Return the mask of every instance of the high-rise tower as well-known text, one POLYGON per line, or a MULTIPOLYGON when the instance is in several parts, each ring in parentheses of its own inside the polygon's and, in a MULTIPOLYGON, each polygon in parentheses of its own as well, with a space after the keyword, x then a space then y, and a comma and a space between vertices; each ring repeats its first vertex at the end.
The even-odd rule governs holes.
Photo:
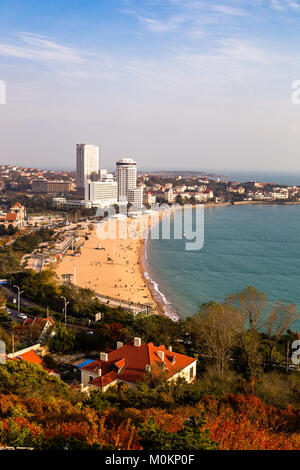
POLYGON ((137 180, 137 173, 136 162, 131 159, 120 159, 116 164, 116 174, 118 186, 118 200, 123 201, 128 200, 129 191, 136 188, 137 180))
POLYGON ((86 195, 84 193, 86 185, 88 180, 98 179, 99 175, 99 146, 90 145, 85 143, 80 143, 82 144, 77 144, 76 153, 76 164, 77 186, 77 190, 82 196, 86 195))

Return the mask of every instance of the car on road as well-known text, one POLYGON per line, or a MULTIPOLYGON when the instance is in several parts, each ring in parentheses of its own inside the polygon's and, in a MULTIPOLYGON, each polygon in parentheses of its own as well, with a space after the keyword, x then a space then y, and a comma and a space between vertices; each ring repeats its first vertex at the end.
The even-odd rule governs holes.
POLYGON ((26 315, 23 313, 19 313, 18 316, 18 318, 25 320, 27 319, 27 315, 26 315))
POLYGON ((10 313, 12 313, 10 309, 6 309, 7 314, 10 315, 12 314, 10 313))
POLYGON ((88 331, 87 332, 88 335, 92 335, 95 333, 91 330, 90 330, 88 331))

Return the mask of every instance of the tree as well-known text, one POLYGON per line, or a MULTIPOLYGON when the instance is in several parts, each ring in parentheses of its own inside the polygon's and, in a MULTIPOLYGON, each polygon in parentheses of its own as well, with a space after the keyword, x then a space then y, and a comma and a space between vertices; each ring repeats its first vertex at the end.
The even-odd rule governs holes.
POLYGON ((10 324, 10 321, 8 315, 6 321, 4 317, 5 316, 1 316, 0 337, 0 341, 3 341, 5 344, 6 353, 10 353, 12 348, 11 346, 12 346, 11 336, 7 333, 6 329, 2 328, 2 326, 5 326, 10 324))
POLYGON ((183 199, 181 195, 179 193, 176 197, 176 203, 182 205, 183 205, 183 199))
POLYGON ((167 381, 168 375, 168 370, 167 368, 163 368, 160 364, 155 364, 151 366, 151 370, 143 375, 142 381, 146 384, 151 388, 155 388, 167 381))
POLYGON ((7 298, 5 294, 3 289, 0 289, 0 312, 2 313, 6 313, 6 306, 7 298))
POLYGON ((194 337, 197 336, 196 344, 200 344, 204 346, 204 351, 217 366, 219 370, 223 373, 228 364, 234 346, 236 345, 239 333, 242 332, 244 320, 239 311, 235 308, 226 304, 222 304, 210 303, 200 310, 199 314, 192 319, 190 326, 193 332, 194 337))
POLYGON ((284 334, 293 324, 299 317, 299 313, 295 304, 291 304, 287 305, 282 302, 277 302, 274 306, 271 312, 267 315, 266 326, 267 337, 265 341, 269 348, 269 365, 272 365, 273 356, 273 352, 276 345, 284 334))
POLYGON ((10 225, 9 223, 8 228, 8 233, 9 235, 13 235, 14 234, 16 230, 11 223, 10 225))
POLYGON ((253 378, 258 376, 261 370, 262 356, 260 349, 261 337, 259 333, 255 331, 248 330, 244 332, 241 336, 241 346, 245 356, 246 360, 246 368, 247 368, 246 372, 253 378))
POLYGON ((69 392, 67 385, 57 378, 48 374, 41 366, 30 363, 24 360, 18 360, 7 360, 6 364, 0 366, 0 394, 2 393, 9 394, 14 393, 20 396, 29 398, 40 397, 47 399, 51 397, 67 397, 69 392))
POLYGON ((256 288, 249 286, 248 288, 235 295, 233 294, 229 295, 226 301, 227 304, 236 307, 245 318, 247 322, 247 326, 251 331, 255 331, 259 330, 263 323, 263 317, 266 313, 269 305, 265 293, 261 293, 256 290, 256 288))
POLYGON ((50 340, 50 344, 49 344, 51 351, 58 353, 65 353, 73 350, 75 345, 76 339, 76 333, 73 329, 68 327, 59 321, 55 326, 54 335, 50 340))
POLYGON ((176 432, 169 432, 159 427, 151 417, 148 423, 140 425, 139 435, 141 436, 141 443, 144 450, 210 450, 217 449, 217 444, 210 439, 208 431, 203 429, 205 424, 204 413, 199 417, 191 416, 185 421, 183 427, 176 432))

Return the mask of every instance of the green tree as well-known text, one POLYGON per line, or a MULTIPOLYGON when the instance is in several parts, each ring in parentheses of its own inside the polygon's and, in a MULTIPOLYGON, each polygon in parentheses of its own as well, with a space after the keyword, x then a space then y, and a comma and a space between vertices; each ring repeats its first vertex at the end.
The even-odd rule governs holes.
POLYGON ((66 353, 71 351, 74 349, 76 341, 76 332, 72 328, 68 327, 59 321, 55 326, 54 332, 54 336, 50 340, 49 347, 52 352, 61 353, 66 353))
POLYGON ((139 433, 141 437, 141 444, 144 450, 150 450, 212 450, 217 449, 217 444, 210 439, 208 430, 203 430, 205 423, 204 413, 198 418, 192 416, 185 421, 183 428, 176 432, 168 432, 161 428, 154 422, 154 418, 150 418, 149 422, 140 426, 139 433))
POLYGON ((55 377, 48 374, 41 366, 22 360, 8 360, 6 363, 0 366, 0 393, 8 394, 13 393, 23 397, 34 398, 43 398, 48 399, 51 397, 67 397, 69 393, 68 387, 62 381, 55 377))

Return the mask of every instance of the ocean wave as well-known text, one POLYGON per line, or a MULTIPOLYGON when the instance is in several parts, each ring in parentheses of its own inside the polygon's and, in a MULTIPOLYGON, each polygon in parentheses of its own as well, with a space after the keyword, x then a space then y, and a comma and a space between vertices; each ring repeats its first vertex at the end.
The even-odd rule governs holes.
POLYGON ((148 271, 144 271, 144 275, 148 282, 149 281, 154 299, 162 305, 163 309, 165 315, 174 321, 178 321, 179 320, 179 316, 175 313, 171 304, 167 299, 165 295, 160 291, 158 283, 154 280, 151 277, 148 271))

